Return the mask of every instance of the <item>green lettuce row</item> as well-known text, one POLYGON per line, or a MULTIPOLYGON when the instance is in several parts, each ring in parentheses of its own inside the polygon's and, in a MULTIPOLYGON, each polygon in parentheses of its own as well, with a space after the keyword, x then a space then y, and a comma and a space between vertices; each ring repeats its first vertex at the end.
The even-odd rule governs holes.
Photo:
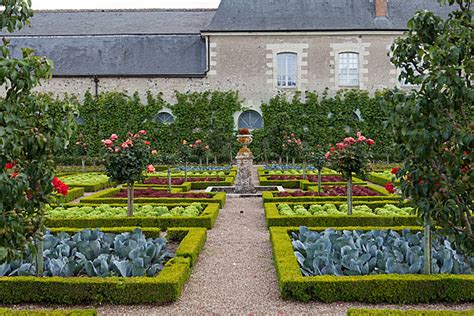
MULTIPOLYGON (((307 206, 299 204, 293 204, 291 205, 284 203, 277 205, 280 216, 281 215, 286 216, 301 216, 324 215, 332 215, 347 216, 348 210, 348 204, 340 204, 337 206, 334 204, 315 204, 307 206)), ((408 207, 400 208, 394 205, 386 204, 386 205, 374 209, 367 205, 354 205, 352 215, 375 216, 407 216, 414 215, 414 208, 408 207)))
MULTIPOLYGON (((206 240, 206 228, 181 228, 168 230, 168 239, 183 237, 176 252, 176 257, 167 262, 165 266, 158 276, 152 277, 121 278, 117 277, 106 278, 92 277, 63 278, 59 277, 0 277, 0 303, 5 304, 34 303, 67 304, 96 304, 101 303, 128 304, 167 303, 175 301, 180 297, 182 289, 189 278, 193 265, 206 240)), ((133 227, 121 227, 119 228, 105 228, 100 230, 109 233, 119 233, 133 231, 133 227)), ((160 236, 162 230, 155 228, 144 228, 143 232, 151 238, 160 236)), ((62 231, 70 233, 78 231, 69 227, 50 230, 56 232, 62 231)))
MULTIPOLYGON (((304 277, 297 262, 289 234, 298 231, 298 227, 270 227, 270 231, 274 262, 276 268, 280 292, 283 299, 289 299, 303 301, 335 302, 340 301, 351 302, 408 304, 450 302, 451 303, 470 302, 474 301, 474 275, 399 275, 395 274, 362 276, 324 276, 304 277)), ((383 229, 389 229, 400 231, 407 227, 364 227, 364 230, 383 229)), ((361 227, 341 227, 336 230, 357 230, 361 227)), ((326 229, 329 227, 313 227, 309 229, 317 231, 326 229)), ((409 227, 413 232, 422 228, 409 227)))
MULTIPOLYGON (((359 227, 370 226, 414 226, 418 224, 417 216, 398 216, 394 215, 390 216, 385 215, 377 216, 362 213, 351 215, 353 216, 335 214, 325 215, 321 214, 309 216, 305 215, 301 215, 285 216, 280 214, 276 203, 265 203, 264 205, 267 227, 278 226, 315 226, 330 227, 353 226, 359 227)), ((386 202, 375 202, 377 205, 382 206, 386 204, 386 202)), ((358 207, 358 203, 354 203, 354 207, 358 207)), ((358 202, 364 204, 368 202, 358 202)), ((292 205, 297 205, 293 203, 292 205)))
MULTIPOLYGON (((85 228, 108 227, 156 227, 161 229, 165 229, 171 227, 203 227, 208 229, 212 229, 218 216, 220 207, 218 203, 209 203, 207 204, 202 204, 204 208, 199 216, 188 217, 178 216, 154 217, 143 217, 137 216, 129 217, 125 216, 112 218, 111 217, 101 216, 86 218, 82 217, 74 218, 47 218, 44 224, 48 227, 64 227, 85 228)), ((165 206, 168 208, 189 206, 189 204, 171 204, 165 206)), ((100 207, 102 204, 81 204, 87 207, 100 207)), ((81 205, 75 205, 71 207, 81 207, 81 205)), ((146 207, 153 207, 153 205, 147 205, 146 207)), ((113 205, 119 207, 122 205, 113 205)), ((155 205, 159 207, 164 205, 155 205)))

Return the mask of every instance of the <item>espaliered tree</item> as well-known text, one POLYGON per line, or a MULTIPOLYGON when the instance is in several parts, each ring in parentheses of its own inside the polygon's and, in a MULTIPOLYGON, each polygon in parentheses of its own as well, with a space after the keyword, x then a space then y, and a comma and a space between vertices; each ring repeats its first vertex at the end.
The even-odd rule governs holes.
MULTIPOLYGON (((39 84, 40 80, 51 78, 53 64, 44 57, 35 56, 33 50, 24 48, 20 58, 12 58, 10 50, 9 41, 5 38, 1 46, 0 61, 0 83, 6 90, 6 95, 0 102, 0 259, 0 263, 22 256, 26 247, 36 238, 40 239, 44 206, 51 202, 53 189, 54 165, 53 158, 68 145, 72 130, 74 106, 66 103, 50 105, 31 93, 32 89, 39 84)), ((14 0, 2 2, 2 12, 0 16, 0 29, 10 32, 29 24, 29 19, 33 14, 30 1, 14 0)))
POLYGON ((330 151, 325 154, 325 157, 333 169, 341 173, 347 180, 347 191, 348 211, 348 215, 352 215, 352 192, 353 188, 352 179, 352 175, 355 174, 363 178, 365 178, 370 166, 371 152, 371 148, 375 143, 373 139, 368 139, 359 132, 357 134, 357 138, 347 137, 341 142, 336 144, 336 146, 331 148, 330 151))
POLYGON ((474 65, 472 57, 474 50, 474 36, 471 1, 467 0, 440 1, 451 5, 453 10, 445 20, 427 11, 418 12, 408 23, 408 31, 393 44, 391 61, 402 70, 399 79, 417 87, 409 92, 394 90, 386 93, 384 106, 388 117, 388 125, 391 129, 401 155, 405 158, 401 167, 397 172, 403 197, 411 199, 419 216, 424 222, 424 273, 438 272, 432 271, 431 248, 431 231, 433 227, 442 227, 441 233, 448 234, 457 249, 472 257, 474 250, 473 225, 472 213, 474 197, 474 175, 473 171, 474 155, 474 128, 473 117, 474 92, 472 88, 474 65))
POLYGON ((150 142, 145 139, 147 133, 145 130, 141 130, 135 134, 129 132, 126 137, 120 139, 118 135, 113 134, 107 139, 101 141, 105 149, 105 155, 106 173, 112 181, 127 185, 128 201, 127 206, 128 212, 128 216, 133 216, 134 186, 135 182, 143 180, 144 176, 145 170, 152 174, 155 170, 154 165, 149 164, 152 159, 152 155, 157 153, 151 149, 150 142))

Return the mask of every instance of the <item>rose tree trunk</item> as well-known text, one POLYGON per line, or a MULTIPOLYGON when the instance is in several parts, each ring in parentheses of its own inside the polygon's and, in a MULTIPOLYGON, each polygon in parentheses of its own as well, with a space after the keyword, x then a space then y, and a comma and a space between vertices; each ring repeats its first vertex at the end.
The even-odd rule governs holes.
POLYGON ((128 197, 127 209, 128 211, 128 216, 131 217, 133 216, 133 212, 134 194, 134 183, 133 181, 128 183, 127 193, 128 197))
POLYGON ((352 179, 352 174, 349 174, 348 178, 347 189, 348 210, 348 215, 352 215, 352 186, 353 188, 352 179))

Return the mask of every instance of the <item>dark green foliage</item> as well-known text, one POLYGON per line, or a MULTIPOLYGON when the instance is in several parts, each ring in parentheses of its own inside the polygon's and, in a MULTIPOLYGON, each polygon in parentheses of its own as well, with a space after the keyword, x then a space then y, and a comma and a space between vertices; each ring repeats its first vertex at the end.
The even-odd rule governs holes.
MULTIPOLYGON (((4 36, 0 57, 0 85, 4 87, 6 93, 0 103, 0 262, 20 256, 24 249, 35 236, 41 224, 44 205, 51 202, 52 184, 55 164, 53 158, 68 146, 72 130, 74 106, 67 102, 59 102, 48 96, 38 96, 32 93, 33 88, 40 84, 41 80, 50 78, 52 74, 52 62, 43 57, 35 56, 32 49, 23 48, 21 58, 13 58, 10 54, 9 42, 4 36)), ((0 18, 0 29, 10 32, 29 24, 28 19, 32 16, 31 1, 12 0, 2 2, 2 12, 0 18)))
POLYGON ((446 20, 428 11, 418 12, 408 23, 408 30, 403 37, 398 38, 392 47, 392 62, 401 69, 400 79, 418 87, 406 93, 396 90, 387 92, 382 108, 386 111, 388 118, 388 126, 397 144, 397 149, 405 160, 397 175, 400 180, 403 196, 412 199, 420 217, 424 219, 426 223, 443 227, 459 249, 470 255, 474 255, 474 224, 472 215, 474 196, 474 130, 473 117, 474 91, 472 86, 474 68, 473 57, 474 45, 471 0, 449 0, 453 11, 446 20))
MULTIPOLYGON (((270 229, 275 265, 277 273, 281 295, 285 299, 291 299, 303 301, 312 301, 333 302, 342 301, 372 303, 387 303, 406 304, 444 302, 474 302, 474 275, 395 275, 355 276, 346 276, 342 277, 330 276, 304 277, 298 265, 288 232, 297 231, 299 228, 281 227, 271 227, 270 229)), ((360 227, 342 227, 337 229, 349 230, 360 229, 360 227)), ((323 230, 326 228, 318 227, 311 230, 323 230)), ((363 229, 384 229, 380 228, 366 227, 363 229)), ((400 231, 404 228, 391 228, 396 231, 400 231)))

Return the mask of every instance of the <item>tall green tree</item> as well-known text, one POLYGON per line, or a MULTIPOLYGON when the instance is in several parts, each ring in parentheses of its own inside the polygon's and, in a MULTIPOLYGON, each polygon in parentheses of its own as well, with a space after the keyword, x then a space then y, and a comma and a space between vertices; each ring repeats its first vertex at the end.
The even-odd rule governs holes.
POLYGON ((397 175, 400 180, 403 196, 412 200, 420 217, 425 222, 425 249, 424 272, 431 273, 431 230, 434 226, 443 228, 441 232, 450 235, 458 250, 472 256, 474 249, 472 209, 474 197, 474 137, 473 110, 474 92, 472 88, 474 64, 473 56, 474 48, 474 36, 472 19, 471 0, 447 0, 439 2, 450 4, 453 10, 446 20, 428 11, 418 12, 408 23, 408 31, 392 45, 392 61, 401 71, 399 79, 417 87, 407 93, 397 90, 391 91, 385 96, 388 123, 404 161, 397 175))
MULTIPOLYGON (((50 103, 32 94, 32 89, 39 84, 40 80, 51 78, 53 64, 44 57, 35 56, 33 50, 24 48, 20 58, 12 58, 8 40, 4 39, 1 46, 0 65, 0 84, 6 88, 6 96, 0 102, 0 263, 20 256, 38 233, 44 213, 44 206, 51 201, 51 195, 53 191, 54 164, 53 157, 66 147, 72 132, 72 127, 74 106, 67 103, 50 103)), ((33 14, 30 1, 20 0, 1 1, 3 6, 0 18, 1 30, 13 31, 29 24, 29 19, 33 14)))

